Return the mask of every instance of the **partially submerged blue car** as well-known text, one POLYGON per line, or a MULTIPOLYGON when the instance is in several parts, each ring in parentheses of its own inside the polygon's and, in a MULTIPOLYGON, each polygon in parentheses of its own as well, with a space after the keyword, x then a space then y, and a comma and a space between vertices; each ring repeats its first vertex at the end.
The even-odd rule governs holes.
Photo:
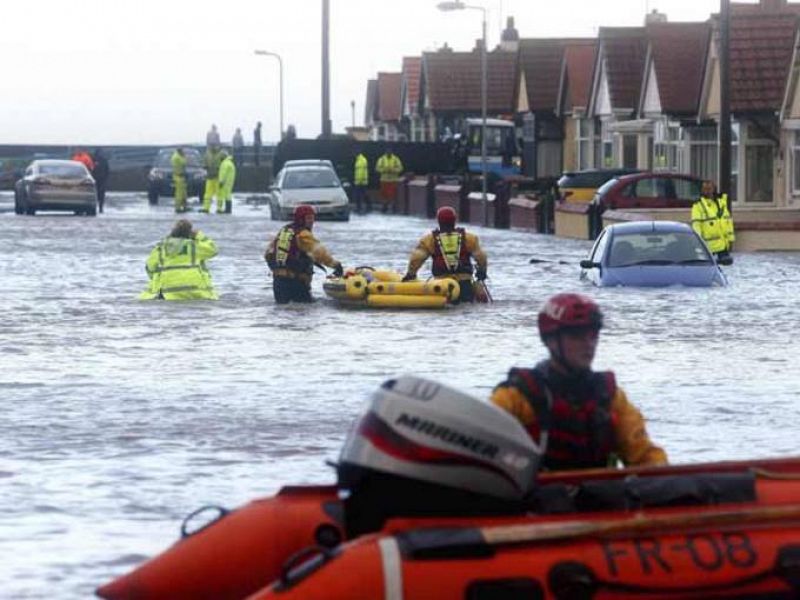
POLYGON ((717 260, 703 241, 690 226, 684 223, 665 221, 641 221, 614 224, 605 228, 598 237, 587 259, 581 261, 580 279, 598 286, 626 286, 649 287, 674 286, 707 287, 727 285, 727 280, 719 264, 732 264, 731 257, 717 260))

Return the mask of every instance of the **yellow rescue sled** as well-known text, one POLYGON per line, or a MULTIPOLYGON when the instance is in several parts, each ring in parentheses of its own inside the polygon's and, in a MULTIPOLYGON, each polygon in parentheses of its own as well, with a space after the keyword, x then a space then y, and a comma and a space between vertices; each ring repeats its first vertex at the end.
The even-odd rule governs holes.
POLYGON ((403 282, 401 274, 395 271, 376 269, 369 267, 360 267, 345 272, 342 277, 329 277, 323 284, 323 289, 327 295, 343 305, 357 306, 404 308, 443 308, 454 303, 458 298, 460 290, 459 284, 455 279, 447 278, 403 282))

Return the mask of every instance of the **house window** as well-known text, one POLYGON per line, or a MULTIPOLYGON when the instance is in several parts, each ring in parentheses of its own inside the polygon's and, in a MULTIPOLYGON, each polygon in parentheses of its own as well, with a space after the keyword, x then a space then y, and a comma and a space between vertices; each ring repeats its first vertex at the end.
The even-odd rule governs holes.
POLYGON ((603 120, 601 130, 601 142, 602 162, 601 166, 605 168, 609 168, 614 166, 613 141, 613 135, 609 128, 609 122, 603 120))
POLYGON ((593 124, 591 119, 578 119, 577 136, 577 145, 578 155, 577 162, 579 170, 587 169, 593 166, 592 154, 593 136, 593 124))
POLYGON ((717 181, 718 173, 718 160, 717 127, 711 126, 709 127, 697 127, 687 128, 685 132, 689 147, 689 173, 704 180, 717 181))
POLYGON ((760 128, 750 125, 747 129, 747 136, 743 155, 745 172, 744 191, 744 201, 756 203, 771 203, 773 199, 773 176, 774 158, 773 154, 775 146, 767 134, 760 128))
POLYGON ((654 132, 654 145, 653 170, 657 171, 672 172, 676 172, 681 171, 681 164, 683 156, 683 133, 679 123, 671 123, 664 121, 659 121, 655 123, 654 132))

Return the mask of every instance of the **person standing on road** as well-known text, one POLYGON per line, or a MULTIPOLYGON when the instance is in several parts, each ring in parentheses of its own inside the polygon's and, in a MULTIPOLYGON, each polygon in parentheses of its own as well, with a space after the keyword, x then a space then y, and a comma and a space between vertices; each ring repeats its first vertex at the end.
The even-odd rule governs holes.
POLYGON ((734 238, 733 222, 729 211, 727 195, 717 196, 715 184, 707 179, 702 185, 701 195, 692 205, 691 213, 692 227, 706 243, 710 251, 718 256, 727 255, 731 248, 734 238))
POLYGON ((314 265, 318 263, 333 268, 333 275, 341 277, 343 273, 343 268, 341 263, 333 258, 324 246, 313 236, 312 231, 315 220, 315 209, 309 205, 299 205, 294 209, 293 222, 282 227, 268 245, 264 257, 273 275, 273 292, 276 304, 285 304, 293 301, 304 303, 312 302, 311 287, 314 265))
POLYGON ((143 300, 161 299, 170 300, 219 299, 212 285, 211 277, 205 262, 218 254, 216 243, 201 232, 193 229, 192 223, 184 218, 176 222, 168 237, 157 243, 146 260, 146 270, 150 281, 147 289, 138 296, 143 300))
POLYGON ((237 169, 234 161, 232 157, 223 151, 221 153, 222 157, 219 170, 219 188, 217 200, 217 214, 228 213, 232 212, 232 192, 235 182, 237 169))
POLYGON ((261 134, 262 124, 259 120, 254 130, 253 140, 254 158, 254 162, 255 166, 259 166, 261 147, 262 149, 262 139, 261 134))
POLYGON ((211 129, 207 132, 206 141, 206 148, 219 148, 221 144, 220 137, 216 124, 212 124, 211 129))
POLYGON ((100 213, 104 213, 104 206, 107 182, 110 172, 109 162, 105 157, 101 149, 97 148, 94 153, 93 158, 94 167, 91 172, 96 184, 98 207, 100 213))
POLYGON ((244 149, 244 139, 240 128, 237 127, 232 140, 232 144, 233 160, 237 168, 241 167, 243 163, 244 149))
POLYGON ((494 388, 491 401, 517 418, 536 442, 544 447, 543 466, 549 470, 600 468, 615 465, 617 458, 627 466, 650 466, 667 464, 666 452, 652 442, 647 432, 642 414, 628 399, 625 393, 617 384, 613 372, 596 372, 591 369, 603 323, 603 316, 598 305, 588 297, 578 294, 558 294, 548 300, 538 314, 538 327, 541 339, 549 351, 549 357, 532 368, 511 368, 506 379, 494 388))
POLYGON ((217 147, 212 146, 207 149, 204 158, 204 165, 206 169, 206 180, 202 206, 200 212, 209 213, 213 197, 219 199, 219 170, 222 159, 222 150, 217 147))
POLYGON ((94 168, 94 162, 92 158, 88 152, 82 149, 78 149, 72 154, 71 160, 81 162, 87 169, 91 173, 94 168))
POLYGON ((433 257, 431 269, 434 278, 447 277, 458 280, 460 287, 459 302, 472 302, 476 300, 473 279, 473 258, 476 264, 475 275, 479 282, 484 282, 487 276, 488 259, 481 247, 477 235, 466 232, 464 228, 455 227, 457 218, 456 212, 452 207, 446 206, 437 210, 437 219, 439 227, 421 238, 416 248, 412 252, 403 282, 414 280, 419 269, 429 257, 433 257))
POLYGON ((389 205, 393 205, 396 200, 397 187, 400 174, 403 172, 404 167, 398 156, 393 152, 393 148, 389 146, 386 151, 378 160, 376 164, 376 169, 380 178, 380 192, 382 203, 382 212, 387 212, 389 205))
POLYGON ((367 158, 363 152, 359 152, 356 157, 354 163, 353 193, 356 206, 356 210, 357 214, 364 214, 364 209, 362 205, 365 205, 367 213, 371 211, 371 202, 367 194, 369 179, 369 168, 367 158))
POLYGON ((187 160, 183 148, 180 147, 175 149, 170 158, 174 188, 174 209, 176 213, 186 212, 187 208, 188 185, 187 182, 187 160))

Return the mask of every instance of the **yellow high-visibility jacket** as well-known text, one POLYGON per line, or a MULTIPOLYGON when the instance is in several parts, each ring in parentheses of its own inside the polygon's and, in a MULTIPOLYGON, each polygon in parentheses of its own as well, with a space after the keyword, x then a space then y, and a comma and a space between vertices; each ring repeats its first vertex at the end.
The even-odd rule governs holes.
POLYGON ((397 181, 400 175, 403 171, 403 165, 399 158, 394 154, 387 153, 381 156, 378 160, 376 166, 376 171, 379 173, 381 182, 397 181))
POLYGON ((236 176, 236 166, 231 156, 227 156, 220 164, 219 173, 219 197, 224 200, 230 199, 231 198, 236 176))
POLYGON ((173 178, 178 177, 186 178, 186 171, 187 161, 186 157, 182 155, 175 151, 171 156, 171 164, 173 171, 173 178))
POLYGON ((716 253, 724 252, 728 247, 723 230, 721 218, 720 207, 714 199, 702 196, 693 203, 691 212, 692 226, 695 231, 702 237, 708 246, 711 252, 716 253))
POLYGON ((359 153, 355 159, 354 168, 354 185, 361 186, 367 186, 369 181, 368 162, 367 158, 363 153, 359 153))
POLYGON ((269 243, 265 252, 264 258, 275 276, 292 277, 303 279, 310 281, 313 274, 313 263, 319 263, 334 269, 339 263, 321 243, 314 236, 310 230, 302 228, 297 231, 292 223, 283 227, 269 243), (297 249, 307 261, 300 261, 300 265, 287 264, 287 259, 290 252, 289 247, 292 242, 296 243, 297 249), (291 235, 294 240, 289 237, 291 235))
POLYGON ((727 245, 727 250, 731 250, 735 240, 734 223, 729 208, 729 200, 727 194, 722 194, 717 200, 720 210, 721 229, 727 245))
POLYGON ((198 231, 194 239, 168 237, 157 244, 148 257, 146 264, 146 270, 150 280, 148 288, 138 296, 143 300, 160 299, 172 300, 219 299, 212 285, 211 277, 205 263, 218 253, 216 243, 198 231))

